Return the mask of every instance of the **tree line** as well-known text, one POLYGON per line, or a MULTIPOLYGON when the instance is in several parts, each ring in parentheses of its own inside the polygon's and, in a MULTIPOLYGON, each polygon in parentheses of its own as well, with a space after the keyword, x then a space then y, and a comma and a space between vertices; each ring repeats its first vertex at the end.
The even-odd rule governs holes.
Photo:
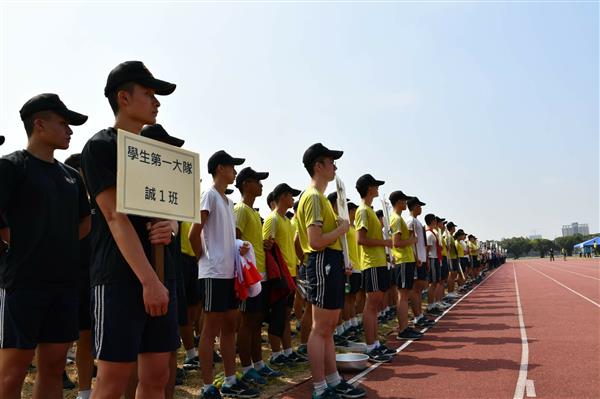
POLYGON ((568 256, 572 256, 574 245, 590 239, 599 235, 600 234, 581 235, 583 234, 575 234, 575 235, 564 237, 558 237, 553 240, 541 238, 542 239, 530 239, 523 237, 515 237, 502 239, 499 244, 508 251, 508 256, 515 258, 515 259, 533 252, 537 253, 542 258, 546 257, 549 253, 550 249, 554 249, 555 255, 559 255, 562 248, 566 250, 568 256))

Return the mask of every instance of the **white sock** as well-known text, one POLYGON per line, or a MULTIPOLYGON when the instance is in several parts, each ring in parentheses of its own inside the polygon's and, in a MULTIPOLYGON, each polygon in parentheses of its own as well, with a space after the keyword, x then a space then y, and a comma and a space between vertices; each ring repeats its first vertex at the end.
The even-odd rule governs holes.
POLYGON ((271 359, 275 359, 279 357, 281 355, 283 355, 283 351, 279 351, 277 352, 273 352, 271 358, 271 359))
POLYGON ((92 391, 90 390, 85 390, 83 391, 79 391, 78 394, 78 398, 85 399, 89 399, 92 391))
POLYGON ((325 380, 318 382, 314 382, 313 384, 315 392, 318 395, 320 395, 324 393, 327 387, 327 385, 326 380, 325 380))
POLYGON ((254 367, 257 371, 258 370, 262 369, 265 365, 264 361, 262 360, 258 362, 256 362, 254 363, 254 367))
POLYGON ((248 366, 243 366, 242 369, 243 374, 244 374, 253 368, 253 364, 252 363, 248 366))
POLYGON ((286 356, 288 356, 292 354, 292 348, 288 348, 283 350, 283 354, 286 356))
POLYGON ((337 371, 327 376, 326 377, 326 381, 329 386, 333 387, 337 386, 341 382, 341 378, 338 372, 337 371))
POLYGON ((225 380, 223 385, 227 386, 231 386, 235 384, 237 381, 235 373, 234 375, 228 376, 225 377, 225 380))
POLYGON ((198 357, 198 352, 196 348, 192 348, 188 350, 186 350, 186 360, 193 359, 191 358, 198 357))
POLYGON ((377 340, 373 342, 375 343, 374 344, 376 348, 381 346, 380 342, 377 340))
POLYGON ((367 343, 367 353, 370 352, 377 347, 375 344, 369 345, 367 343))
POLYGON ((352 326, 357 327, 358 325, 358 319, 357 317, 353 317, 350 322, 352 326))
POLYGON ((344 328, 345 330, 349 329, 352 325, 351 321, 349 320, 348 320, 344 322, 344 328))
POLYGON ((342 334, 343 332, 342 326, 340 325, 336 327, 335 333, 338 335, 342 334))

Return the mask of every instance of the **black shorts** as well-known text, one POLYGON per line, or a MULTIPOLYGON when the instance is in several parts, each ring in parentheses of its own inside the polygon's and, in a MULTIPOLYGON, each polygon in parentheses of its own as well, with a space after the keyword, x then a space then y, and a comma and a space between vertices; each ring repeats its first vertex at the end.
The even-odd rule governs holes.
POLYGON ((184 281, 180 278, 176 280, 177 309, 178 326, 186 326, 188 323, 187 311, 186 298, 186 293, 184 285, 184 281))
POLYGON ((438 259, 436 258, 429 258, 429 271, 428 275, 430 284, 431 283, 436 283, 441 280, 441 265, 438 259))
POLYGON ((448 279, 449 273, 449 269, 448 260, 446 256, 443 256, 442 258, 441 271, 441 279, 442 281, 446 281, 448 279))
POLYGON ((392 286, 396 286, 396 277, 397 271, 395 266, 394 266, 389 269, 390 279, 390 287, 392 286))
POLYGON ((472 265, 474 268, 478 268, 480 265, 480 263, 477 256, 473 256, 471 257, 472 265))
POLYGON ((362 271, 362 275, 363 287, 367 293, 373 292, 380 291, 384 292, 388 290, 390 286, 390 270, 388 270, 387 266, 381 266, 379 267, 371 267, 366 269, 362 271))
POLYGON ((91 297, 93 312, 94 327, 92 331, 94 352, 96 359, 115 362, 133 362, 137 360, 138 354, 154 352, 161 353, 174 351, 180 346, 180 341, 177 317, 177 305, 176 284, 175 280, 167 280, 164 285, 169 291, 169 301, 167 314, 163 316, 153 317, 146 313, 143 300, 143 292, 141 284, 137 283, 97 285, 92 288, 91 297))
POLYGON ((196 258, 182 253, 181 256, 181 262, 184 284, 186 304, 188 306, 198 305, 200 302, 200 295, 198 281, 198 265, 196 261, 196 258))
POLYGON ((458 268, 459 262, 459 260, 457 259, 451 259, 450 257, 449 262, 449 266, 450 272, 459 272, 459 266, 458 268))
POLYGON ((323 251, 309 254, 306 270, 308 284, 307 289, 307 300, 318 307, 326 309, 342 309, 344 305, 345 276, 343 254, 343 252, 327 248, 323 251))
POLYGON ((470 265, 469 258, 465 257, 461 257, 460 260, 460 266, 462 267, 463 271, 471 267, 470 265))
POLYGON ((396 285, 398 289, 412 289, 414 284, 416 263, 414 261, 409 263, 402 263, 396 266, 396 271, 395 275, 396 281, 396 285))
POLYGON ((261 283, 262 287, 261 292, 257 296, 253 297, 248 297, 245 301, 240 301, 239 306, 239 311, 246 313, 265 313, 266 309, 265 308, 266 303, 265 302, 266 297, 265 296, 265 285, 261 283))
POLYGON ((206 312, 225 312, 231 310, 237 309, 239 302, 235 294, 234 279, 203 278, 198 280, 199 289, 201 301, 203 304, 203 310, 206 312))
POLYGON ((422 262, 421 265, 416 267, 416 271, 415 276, 416 274, 416 280, 428 281, 428 273, 425 262, 422 262))
POLYGON ((356 294, 361 289, 362 281, 362 274, 359 272, 353 272, 349 277, 348 275, 348 279, 350 286, 350 290, 349 294, 356 294))
POLYGON ((80 271, 79 288, 79 298, 78 327, 80 331, 85 330, 91 330, 92 323, 91 318, 90 289, 90 278, 89 271, 80 271))
POLYGON ((0 288, 0 348, 33 349, 40 343, 65 343, 74 341, 78 339, 78 316, 79 306, 78 302, 79 293, 68 288, 18 288, 8 290, 0 288))

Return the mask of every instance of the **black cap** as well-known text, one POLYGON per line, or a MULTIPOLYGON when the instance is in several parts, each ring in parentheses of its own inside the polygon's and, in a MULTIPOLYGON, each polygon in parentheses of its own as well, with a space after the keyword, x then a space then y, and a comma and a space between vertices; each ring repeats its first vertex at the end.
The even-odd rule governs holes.
POLYGON ((266 179, 270 174, 267 172, 257 172, 250 167, 246 167, 239 172, 236 178, 236 187, 240 188, 241 184, 248 179, 253 179, 258 181, 266 179))
POLYGON ((104 91, 105 96, 107 97, 120 86, 126 83, 131 82, 137 83, 141 85, 155 90, 156 94, 161 95, 169 95, 175 90, 176 86, 175 84, 154 78, 150 71, 147 68, 141 61, 127 61, 118 65, 109 73, 104 91))
POLYGON ((234 191, 235 190, 227 188, 225 191, 225 194, 228 195, 232 194, 234 191))
POLYGON ((412 208, 413 207, 417 205, 423 206, 427 205, 418 199, 418 197, 411 197, 407 202, 408 206, 412 208))
POLYGON ((88 116, 69 110, 56 94, 50 93, 44 93, 33 97, 26 102, 22 107, 20 111, 20 116, 23 121, 28 117, 40 111, 53 111, 66 119, 69 125, 79 126, 87 122, 88 116))
POLYGON ((140 135, 152 139, 171 145, 178 147, 182 147, 185 142, 184 140, 174 137, 169 135, 163 127, 159 124, 152 125, 147 125, 142 128, 140 135))
POLYGON ((389 200, 392 206, 394 206, 398 201, 403 200, 408 200, 412 197, 405 195, 402 191, 398 190, 393 192, 389 195, 389 200))
POLYGON ((0 145, 2 145, 5 141, 5 137, 0 135, 0 145))
POLYGON ((303 164, 307 167, 313 163, 317 158, 322 157, 330 157, 335 160, 340 158, 343 154, 343 151, 331 150, 326 147, 320 143, 315 143, 306 150, 303 155, 303 164))
POLYGON ((436 216, 436 221, 439 222, 445 223, 446 221, 446 219, 436 216))
POLYGON ((368 187, 375 186, 380 186, 386 183, 383 181, 376 180, 373 176, 369 174, 365 174, 358 178, 356 184, 356 188, 359 192, 363 189, 367 189, 368 187))
POLYGON ((466 234, 463 229, 459 229, 459 230, 455 232, 455 236, 457 237, 462 235, 466 235, 466 234))
POLYGON ((358 207, 358 205, 350 201, 348 203, 348 210, 357 209, 358 207))
POLYGON ((277 201, 281 195, 287 193, 291 193, 293 197, 294 197, 298 196, 301 192, 302 191, 291 188, 288 184, 284 183, 283 183, 276 186, 273 191, 273 198, 277 201))
POLYGON ((426 224, 428 225, 435 221, 436 221, 436 216, 433 214, 426 214, 424 218, 426 224))
POLYGON ((337 191, 335 191, 327 195, 327 198, 329 202, 333 205, 337 203, 337 200, 338 196, 337 191))
POLYGON ((471 234, 469 234, 468 237, 468 239, 472 239, 473 238, 474 240, 475 236, 471 234))
POLYGON ((377 217, 380 218, 382 218, 384 215, 383 210, 378 210, 375 212, 377 217))
POLYGON ((217 166, 222 165, 240 165, 244 163, 246 159, 240 158, 235 158, 231 156, 223 150, 220 150, 215 153, 209 158, 208 163, 208 172, 211 174, 216 171, 217 166))
POLYGON ((458 227, 454 222, 450 222, 445 226, 449 229, 456 227, 458 227))

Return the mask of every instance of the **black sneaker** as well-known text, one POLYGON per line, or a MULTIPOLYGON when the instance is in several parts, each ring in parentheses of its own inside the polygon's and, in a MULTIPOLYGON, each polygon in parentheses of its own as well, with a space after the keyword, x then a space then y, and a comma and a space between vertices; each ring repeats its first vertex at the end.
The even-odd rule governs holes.
POLYGON ((200 397, 202 399, 222 399, 221 393, 220 392, 217 388, 212 385, 210 385, 210 386, 207 390, 202 389, 200 397))
POLYGON ((289 360, 287 356, 283 355, 280 355, 275 358, 271 357, 269 360, 269 362, 272 366, 277 367, 289 367, 293 365, 291 361, 289 360))
POLYGON ((66 371, 63 371, 62 380, 63 389, 66 390, 74 389, 76 386, 70 379, 67 374, 66 371))
POLYGON ((424 317, 423 317, 419 319, 414 323, 415 325, 415 326, 423 328, 426 327, 430 327, 434 325, 435 324, 434 322, 429 320, 424 317))
POLYGON ((421 332, 414 329, 410 327, 408 327, 405 329, 414 334, 417 334, 421 336, 421 337, 424 336, 424 333, 421 332))
POLYGON ((342 380, 339 384, 334 387, 332 387, 340 398, 360 398, 366 396, 366 391, 362 388, 356 388, 344 380, 342 380))
POLYGON ((195 356, 195 357, 188 359, 185 360, 183 364, 183 369, 188 370, 196 370, 200 368, 199 356, 195 356))
POLYGON ((419 340, 422 336, 422 334, 410 329, 408 327, 405 329, 397 335, 397 339, 415 340, 419 340))
POLYGON ((313 391, 311 398, 314 399, 332 399, 339 398, 339 397, 334 389, 330 387, 327 387, 324 392, 320 395, 317 395, 315 391, 313 391))
POLYGON ((236 383, 230 386, 223 385, 221 388, 221 395, 226 397, 241 398, 256 398, 260 396, 260 390, 253 388, 251 388, 246 384, 240 381, 236 381, 236 383))
POLYGON ((397 351, 390 348, 383 344, 380 344, 380 345, 378 348, 382 354, 394 356, 392 355, 396 355, 397 351))
POLYGON ((431 314, 429 315, 439 316, 444 312, 436 306, 433 307, 428 309, 426 313, 431 314))
POLYGON ((296 352, 298 355, 307 359, 308 359, 308 352, 307 345, 305 344, 300 344, 296 352))
POLYGON ((293 352, 289 355, 287 355, 288 360, 296 364, 303 364, 308 362, 308 359, 304 357, 299 355, 295 352, 293 352))
POLYGON ((391 361, 392 360, 392 356, 390 355, 386 355, 379 351, 379 348, 374 348, 371 352, 367 353, 371 362, 380 363, 386 363, 391 361))

